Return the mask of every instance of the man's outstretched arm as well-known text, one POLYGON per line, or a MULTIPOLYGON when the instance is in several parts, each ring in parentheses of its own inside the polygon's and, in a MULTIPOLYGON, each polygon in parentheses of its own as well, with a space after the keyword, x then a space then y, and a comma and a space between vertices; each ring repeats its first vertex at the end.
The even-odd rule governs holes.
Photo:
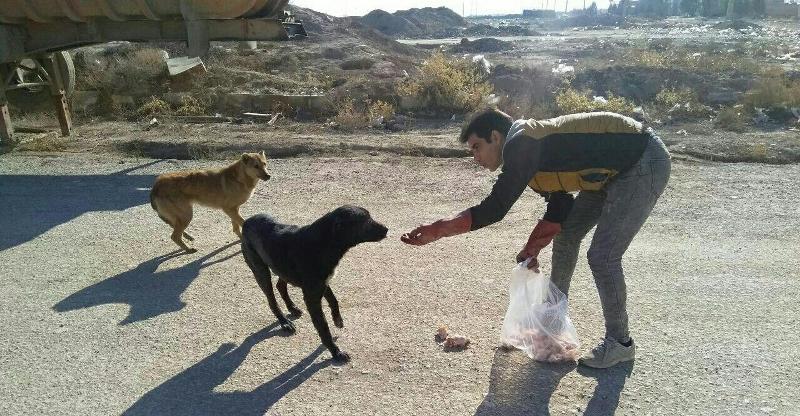
POLYGON ((502 171, 494 185, 490 194, 479 204, 461 212, 455 216, 447 219, 442 219, 430 224, 421 226, 402 236, 400 241, 413 245, 424 245, 442 238, 476 230, 501 220, 507 213, 520 196, 538 168, 538 145, 535 140, 521 137, 507 144, 503 154, 504 162, 502 171))

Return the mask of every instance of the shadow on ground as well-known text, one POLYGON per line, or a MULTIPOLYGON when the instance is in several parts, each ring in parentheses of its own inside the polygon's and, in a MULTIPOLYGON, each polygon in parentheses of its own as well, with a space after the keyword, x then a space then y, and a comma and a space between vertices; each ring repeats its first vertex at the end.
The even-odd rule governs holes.
POLYGON ((211 260, 214 256, 239 243, 235 241, 219 248, 180 267, 161 271, 157 271, 159 265, 169 259, 183 254, 183 251, 177 251, 145 261, 135 268, 116 275, 80 290, 54 305, 53 309, 58 312, 64 312, 107 304, 117 303, 128 304, 130 308, 128 316, 118 324, 123 325, 151 318, 166 313, 178 311, 187 305, 179 298, 203 268, 222 262, 237 255, 239 251, 211 260))
POLYGON ((314 363, 315 359, 325 350, 322 345, 295 365, 251 391, 215 392, 214 389, 228 379, 241 364, 255 345, 274 336, 280 336, 284 334, 275 323, 249 336, 237 348, 231 343, 222 344, 218 350, 191 367, 178 374, 145 394, 123 414, 128 415, 153 415, 157 414, 174 415, 262 415, 279 400, 312 376, 318 371, 330 365, 330 360, 314 363))
POLYGON ((634 361, 628 361, 607 369, 595 369, 582 366, 578 367, 578 373, 586 377, 591 377, 597 379, 597 383, 592 397, 586 407, 584 415, 598 416, 603 415, 614 415, 619 404, 620 394, 624 387, 626 380, 631 375, 634 365, 634 361))
POLYGON ((0 245, 0 252, 27 242, 55 227, 68 222, 87 212, 100 211, 120 211, 149 202, 149 190, 155 179, 155 175, 131 175, 127 173, 161 162, 154 161, 107 175, 0 175, 0 245))
POLYGON ((550 400, 562 378, 575 369, 582 376, 598 379, 595 390, 583 413, 588 416, 614 415, 619 404, 620 394, 633 368, 633 362, 622 363, 608 369, 593 369, 569 363, 550 364, 532 360, 520 351, 497 349, 491 370, 489 391, 475 414, 481 416, 550 415, 550 400))
POLYGON ((539 362, 531 359, 521 351, 498 348, 495 353, 490 374, 490 383, 488 392, 475 414, 479 416, 500 415, 549 415, 549 407, 550 399, 562 378, 575 369, 575 363, 565 363, 553 364, 539 362))

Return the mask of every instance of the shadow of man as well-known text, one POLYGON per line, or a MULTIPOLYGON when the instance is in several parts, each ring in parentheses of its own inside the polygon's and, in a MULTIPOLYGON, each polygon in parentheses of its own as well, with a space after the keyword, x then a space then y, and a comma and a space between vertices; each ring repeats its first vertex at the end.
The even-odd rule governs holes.
POLYGON ((239 391, 215 393, 214 388, 221 384, 233 374, 256 344, 274 336, 286 336, 283 331, 272 331, 278 327, 277 322, 249 336, 236 349, 232 343, 222 344, 218 350, 191 367, 178 374, 144 395, 125 411, 124 415, 150 415, 154 414, 177 415, 262 415, 275 403, 318 371, 330 365, 330 360, 314 363, 314 361, 325 349, 321 346, 299 362, 279 375, 250 392, 239 391))
POLYGON ((578 373, 586 377, 591 377, 597 379, 597 384, 592 397, 586 407, 584 415, 614 415, 619 403, 620 394, 624 387, 627 378, 629 378, 634 366, 634 361, 628 361, 606 369, 597 369, 581 366, 578 367, 578 373))
POLYGON ((25 243, 45 233, 56 226, 66 223, 88 212, 103 211, 119 211, 144 204, 149 203, 149 190, 155 179, 156 175, 132 175, 133 171, 162 162, 162 160, 156 160, 110 174, 90 175, 0 175, 0 252, 25 243))
POLYGON ((561 379, 575 368, 575 363, 543 363, 531 359, 521 351, 498 348, 495 353, 490 376, 490 384, 488 392, 475 414, 479 416, 502 415, 549 415, 549 405, 550 399, 561 379))
POLYGON ((237 255, 239 251, 211 261, 206 260, 239 243, 235 241, 219 248, 181 267, 156 272, 159 265, 165 261, 183 254, 180 250, 151 259, 134 268, 87 287, 76 292, 54 305, 53 309, 58 312, 63 312, 107 304, 118 303, 128 304, 130 308, 128 315, 118 325, 123 325, 151 318, 166 313, 180 311, 186 304, 179 298, 203 268, 225 261, 237 255))

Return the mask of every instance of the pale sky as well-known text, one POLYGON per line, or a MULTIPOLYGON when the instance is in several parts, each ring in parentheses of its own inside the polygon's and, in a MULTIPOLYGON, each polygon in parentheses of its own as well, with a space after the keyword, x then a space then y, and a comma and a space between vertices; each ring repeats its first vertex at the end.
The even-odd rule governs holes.
MULTIPOLYGON (((463 13, 467 16, 478 14, 502 14, 521 13, 522 9, 535 8, 543 8, 546 1, 549 5, 548 9, 553 9, 553 4, 559 12, 564 10, 567 1, 570 9, 583 7, 583 0, 536 0, 521 1, 517 0, 495 1, 465 0, 394 0, 390 2, 371 0, 291 0, 290 3, 301 7, 308 8, 336 16, 360 16, 378 8, 390 12, 414 8, 446 6, 459 14, 463 13)), ((597 0, 598 8, 608 8, 608 0, 597 0)), ((591 5, 591 0, 586 0, 586 6, 591 5)))

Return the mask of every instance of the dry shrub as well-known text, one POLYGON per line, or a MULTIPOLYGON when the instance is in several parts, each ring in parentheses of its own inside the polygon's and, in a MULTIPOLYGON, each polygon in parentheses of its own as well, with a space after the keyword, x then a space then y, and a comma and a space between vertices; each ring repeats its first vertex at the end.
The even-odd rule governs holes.
POLYGON ((696 52, 686 49, 671 48, 664 50, 653 50, 641 48, 633 48, 624 52, 618 61, 626 66, 638 66, 650 68, 671 69, 683 69, 687 71, 709 73, 727 72, 760 73, 762 69, 761 65, 753 59, 745 56, 719 51, 712 51, 696 52))
POLYGON ((573 113, 601 111, 609 111, 626 115, 630 115, 634 113, 635 105, 623 97, 618 96, 608 93, 605 102, 593 100, 589 91, 581 92, 569 87, 561 90, 555 97, 555 101, 560 113, 564 114, 573 113))
POLYGON ((339 105, 339 111, 333 119, 340 127, 346 130, 352 130, 358 128, 365 127, 368 122, 365 117, 363 111, 358 111, 352 99, 344 99, 339 105))
POLYGON ((499 96, 497 107, 510 115, 520 118, 545 118, 553 116, 556 112, 554 100, 555 95, 564 84, 565 80, 570 78, 553 73, 551 66, 528 67, 519 69, 508 67, 504 65, 499 65, 492 73, 495 94, 499 96))
POLYGON ((23 142, 16 146, 16 150, 24 151, 43 152, 58 152, 66 150, 66 139, 57 136, 57 133, 51 132, 36 137, 28 141, 23 142))
POLYGON ((370 121, 374 120, 380 117, 384 119, 388 119, 395 114, 395 109, 393 105, 384 101, 378 100, 373 102, 368 101, 367 106, 367 114, 370 121))
POLYGON ((688 88, 683 88, 679 89, 673 88, 664 88, 655 96, 655 102, 657 110, 674 119, 694 119, 706 117, 711 114, 712 110, 708 107, 699 102, 697 93, 688 88))
POLYGON ((756 108, 758 107, 767 109, 781 107, 796 107, 800 106, 800 80, 788 78, 782 70, 771 70, 766 73, 763 78, 758 81, 756 87, 746 93, 744 100, 744 104, 750 108, 756 108))
POLYGON ((392 104, 379 100, 375 101, 367 100, 361 105, 356 104, 352 99, 348 98, 341 101, 339 105, 339 111, 333 119, 342 129, 351 130, 368 127, 372 125, 383 117, 384 120, 389 118, 395 114, 395 109, 392 104))
POLYGON ((743 132, 746 127, 746 115, 740 105, 737 107, 730 107, 722 109, 714 120, 714 124, 716 127, 735 132, 743 132))
POLYGON ((449 59, 440 52, 435 52, 421 67, 419 76, 411 78, 399 84, 396 89, 399 96, 418 98, 419 107, 435 111, 467 113, 476 109, 483 105, 485 97, 492 93, 492 88, 486 81, 485 76, 472 62, 465 59, 449 59))
POLYGON ((174 113, 178 115, 189 116, 195 116, 204 115, 208 113, 209 105, 208 103, 192 96, 182 96, 180 104, 174 113))
POLYGON ((163 115, 170 114, 172 110, 169 104, 163 100, 152 95, 148 100, 143 103, 136 111, 136 116, 141 119, 151 117, 157 115, 163 115))
POLYGON ((106 68, 92 71, 78 71, 78 84, 81 89, 96 90, 101 91, 106 90, 114 93, 129 94, 133 92, 149 91, 156 84, 166 77, 166 64, 162 50, 150 48, 122 51, 118 54, 106 56, 108 62, 106 68))

